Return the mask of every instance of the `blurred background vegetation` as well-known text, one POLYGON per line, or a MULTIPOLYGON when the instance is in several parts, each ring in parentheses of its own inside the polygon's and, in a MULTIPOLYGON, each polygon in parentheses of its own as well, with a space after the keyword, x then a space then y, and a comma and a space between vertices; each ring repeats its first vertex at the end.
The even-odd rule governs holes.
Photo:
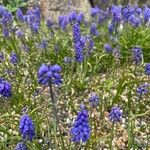
MULTIPOLYGON (((128 4, 137 4, 141 6, 146 5, 144 4, 149 5, 150 5, 150 0, 87 0, 87 2, 89 2, 92 6, 93 7, 97 5, 102 9, 104 9, 112 5, 112 4, 116 5, 120 5, 120 4, 124 6, 128 4)), ((28 4, 32 3, 33 5, 36 4, 38 3, 36 2, 42 2, 40 3, 44 2, 40 0, 0 0, 0 4, 5 6, 9 11, 14 12, 19 8, 24 8, 22 9, 26 10, 28 6, 28 4)), ((51 2, 52 1, 54 0, 47 0, 51 2)), ((68 1, 70 0, 66 0, 68 1)))

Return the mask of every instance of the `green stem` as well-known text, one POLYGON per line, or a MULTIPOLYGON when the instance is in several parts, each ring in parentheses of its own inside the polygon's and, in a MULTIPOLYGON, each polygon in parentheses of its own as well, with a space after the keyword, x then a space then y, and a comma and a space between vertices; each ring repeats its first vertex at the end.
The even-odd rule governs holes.
POLYGON ((110 141, 110 145, 109 143, 110 150, 112 150, 112 143, 114 135, 114 121, 113 123, 111 132, 110 141))
POLYGON ((65 150, 63 138, 62 132, 59 126, 59 118, 57 112, 57 110, 55 104, 55 100, 53 91, 52 86, 52 82, 53 81, 49 80, 50 96, 51 96, 52 106, 53 112, 55 119, 55 137, 57 134, 57 126, 60 134, 62 146, 62 149, 65 150))

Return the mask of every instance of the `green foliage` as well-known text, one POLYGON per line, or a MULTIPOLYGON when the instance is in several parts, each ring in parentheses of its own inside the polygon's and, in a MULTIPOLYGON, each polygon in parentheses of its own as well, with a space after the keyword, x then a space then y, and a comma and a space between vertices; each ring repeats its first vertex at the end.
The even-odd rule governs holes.
POLYGON ((23 8, 27 6, 27 1, 25 0, 4 0, 2 3, 8 10, 12 12, 17 12, 15 11, 19 8, 23 8))

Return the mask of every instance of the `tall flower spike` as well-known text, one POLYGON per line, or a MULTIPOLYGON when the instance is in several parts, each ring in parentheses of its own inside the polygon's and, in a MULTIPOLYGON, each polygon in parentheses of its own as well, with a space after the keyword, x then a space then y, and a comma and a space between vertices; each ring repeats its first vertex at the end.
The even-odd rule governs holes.
POLYGON ((77 143, 81 142, 85 142, 90 138, 90 134, 91 128, 90 130, 88 119, 89 121, 88 115, 88 111, 85 109, 83 108, 85 107, 81 107, 80 113, 79 111, 76 119, 74 123, 70 133, 71 133, 73 143, 74 142, 78 142, 77 143))
POLYGON ((14 65, 17 65, 18 64, 18 60, 17 56, 13 51, 10 56, 10 63, 14 65))
POLYGON ((66 30, 67 26, 69 22, 68 16, 64 16, 66 15, 62 16, 59 16, 58 19, 59 26, 60 26, 62 30, 66 30))
POLYGON ((92 52, 94 47, 94 42, 92 38, 90 38, 92 37, 88 35, 86 36, 86 40, 87 54, 90 55, 91 55, 92 52))
POLYGON ((19 21, 24 22, 25 20, 24 14, 23 13, 21 9, 19 8, 16 12, 16 16, 19 21))
POLYGON ((27 146, 22 142, 19 142, 16 146, 14 150, 28 150, 27 146))
POLYGON ((94 36, 99 36, 99 31, 97 29, 96 23, 92 23, 90 30, 90 34, 94 36))
POLYGON ((4 97, 10 97, 12 95, 11 92, 11 84, 3 79, 1 77, 0 79, 0 95, 2 95, 4 97))
POLYGON ((78 62, 82 62, 84 60, 83 49, 85 45, 85 38, 81 37, 80 28, 79 24, 77 23, 73 25, 73 39, 74 43, 75 55, 75 60, 78 62))
POLYGON ((7 26, 11 25, 11 24, 13 21, 13 16, 11 12, 7 11, 5 11, 5 13, 3 15, 2 20, 2 24, 3 26, 7 26))
POLYGON ((150 63, 149 63, 145 65, 145 74, 149 76, 150 76, 150 63))
POLYGON ((145 23, 149 22, 150 20, 150 8, 146 6, 144 9, 143 16, 144 14, 144 19, 145 23))
POLYGON ((35 133, 34 125, 31 118, 26 114, 25 114, 21 117, 19 125, 20 132, 21 134, 23 139, 27 139, 31 141, 32 141, 33 137, 34 139, 35 133))
POLYGON ((122 118, 122 113, 120 108, 118 107, 114 107, 111 109, 111 113, 110 111, 109 117, 110 121, 114 122, 112 123, 119 122, 120 122, 122 118))
POLYGON ((80 28, 79 24, 77 23, 73 25, 73 40, 75 44, 79 42, 81 37, 80 28))
POLYGON ((142 51, 143 50, 139 47, 134 47, 132 50, 133 55, 132 53, 133 56, 133 60, 136 65, 141 63, 143 54, 142 51))

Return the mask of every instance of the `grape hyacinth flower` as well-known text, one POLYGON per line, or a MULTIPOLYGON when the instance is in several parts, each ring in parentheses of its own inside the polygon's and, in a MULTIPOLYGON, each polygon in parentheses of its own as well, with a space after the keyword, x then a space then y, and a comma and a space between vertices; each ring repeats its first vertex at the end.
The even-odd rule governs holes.
POLYGON ((137 6, 135 10, 135 13, 140 16, 142 13, 142 8, 141 8, 137 6))
POLYGON ((62 79, 60 74, 61 70, 61 67, 59 65, 55 64, 56 65, 50 65, 45 64, 41 65, 41 66, 38 71, 38 80, 39 84, 48 84, 50 81, 52 84, 59 85, 62 83, 62 79))
POLYGON ((77 19, 77 12, 75 11, 73 11, 68 14, 69 23, 75 22, 77 19))
POLYGON ((48 18, 46 21, 46 25, 48 29, 51 29, 52 25, 53 27, 53 23, 51 19, 52 18, 48 18))
POLYGON ((94 42, 92 38, 90 37, 92 36, 87 35, 86 38, 86 42, 87 54, 90 55, 91 55, 92 51, 94 47, 94 42))
POLYGON ((79 143, 80 142, 85 142, 90 138, 90 134, 91 130, 89 126, 89 122, 88 119, 89 121, 88 111, 83 107, 85 106, 81 106, 81 108, 80 113, 79 111, 76 119, 70 132, 72 137, 72 141, 75 142, 79 143))
POLYGON ((97 29, 96 23, 92 23, 90 30, 90 34, 94 36, 99 36, 99 31, 97 29))
POLYGON ((9 29, 7 27, 3 27, 2 30, 3 35, 5 38, 9 37, 10 33, 9 29))
POLYGON ((120 22, 122 18, 121 11, 122 13, 122 6, 120 5, 121 6, 117 6, 113 5, 111 8, 111 12, 113 21, 118 22, 120 22))
POLYGON ((113 20, 108 26, 108 30, 110 34, 112 34, 115 28, 115 22, 113 20))
POLYGON ((7 11, 4 12, 6 13, 4 13, 1 21, 3 26, 6 27, 7 26, 8 28, 9 24, 10 26, 13 21, 13 16, 11 12, 7 11))
POLYGON ((80 41, 81 35, 80 31, 80 27, 78 23, 77 23, 73 25, 73 39, 74 43, 78 43, 80 41))
POLYGON ((132 14, 131 10, 129 6, 128 6, 122 9, 122 15, 124 20, 127 21, 129 20, 129 18, 132 14))
POLYGON ((111 53, 113 50, 110 44, 106 43, 104 46, 104 49, 106 53, 111 53))
POLYGON ((121 57, 121 53, 119 49, 118 48, 114 48, 113 51, 113 55, 117 62, 118 60, 119 62, 119 60, 121 57))
POLYGON ((16 12, 16 16, 19 21, 24 22, 25 21, 25 17, 21 9, 19 8, 16 12))
POLYGON ((25 114, 21 117, 19 125, 19 129, 23 139, 27 139, 31 141, 32 141, 33 137, 34 139, 35 133, 34 124, 31 118, 26 114, 25 114))
POLYGON ((145 65, 145 74, 149 76, 150 76, 150 63, 149 63, 145 65))
POLYGON ((144 9, 143 13, 144 17, 144 19, 145 23, 146 23, 150 21, 150 8, 146 6, 144 9))
POLYGON ((75 49, 75 60, 80 63, 83 62, 84 58, 83 54, 83 50, 80 44, 81 43, 77 43, 77 45, 76 43, 74 47, 75 49))
POLYGON ((142 60, 143 55, 142 50, 140 47, 134 47, 132 50, 133 56, 133 60, 136 65, 140 64, 142 60))
POLYGON ((27 146, 22 142, 19 142, 16 146, 14 150, 28 150, 27 146))
POLYGON ((66 30, 67 26, 69 22, 68 16, 63 15, 65 16, 60 16, 58 17, 58 21, 59 25, 62 30, 66 30))
POLYGON ((1 77, 0 80, 0 95, 4 97, 11 97, 12 93, 11 95, 11 84, 3 79, 1 77))
POLYGON ((2 17, 6 11, 6 10, 1 4, 0 6, 0 17, 2 17))
POLYGON ((99 98, 96 93, 92 93, 89 99, 89 101, 92 107, 97 107, 99 103, 99 98))
POLYGON ((83 13, 79 13, 76 19, 78 23, 81 23, 84 19, 84 14, 83 13))
POLYGON ((65 63, 70 63, 74 60, 70 57, 65 57, 64 60, 65 63))
POLYGON ((28 10, 25 16, 25 21, 30 28, 30 30, 34 33, 38 33, 39 27, 40 29, 41 15, 40 9, 41 8, 37 7, 36 8, 28 10))
POLYGON ((129 21, 131 24, 132 25, 135 27, 139 27, 141 24, 141 19, 135 16, 136 15, 131 15, 129 19, 129 21))
POLYGON ((18 38, 23 38, 24 36, 24 32, 22 30, 18 29, 15 33, 18 38))
POLYGON ((48 44, 47 40, 42 40, 39 46, 41 49, 46 49, 48 45, 48 44))
POLYGON ((40 27, 38 23, 35 22, 31 24, 30 27, 31 31, 34 33, 38 33, 39 27, 40 27))
POLYGON ((75 60, 78 62, 82 62, 84 59, 83 50, 84 46, 82 45, 86 44, 84 42, 86 41, 82 38, 84 37, 81 37, 80 28, 79 24, 77 23, 73 25, 73 39, 74 43, 75 55, 75 60))
POLYGON ((109 117, 110 121, 114 122, 112 123, 119 122, 120 122, 122 118, 122 113, 120 108, 118 107, 113 107, 110 112, 109 117))
POLYGON ((18 57, 17 56, 13 51, 10 56, 10 63, 14 65, 17 65, 18 63, 18 57))
POLYGON ((100 10, 97 6, 95 8, 91 8, 90 13, 92 17, 95 17, 99 14, 100 10))
POLYGON ((136 90, 137 94, 141 97, 142 95, 146 95, 149 91, 148 89, 149 85, 148 83, 144 83, 144 84, 139 86, 136 90))

